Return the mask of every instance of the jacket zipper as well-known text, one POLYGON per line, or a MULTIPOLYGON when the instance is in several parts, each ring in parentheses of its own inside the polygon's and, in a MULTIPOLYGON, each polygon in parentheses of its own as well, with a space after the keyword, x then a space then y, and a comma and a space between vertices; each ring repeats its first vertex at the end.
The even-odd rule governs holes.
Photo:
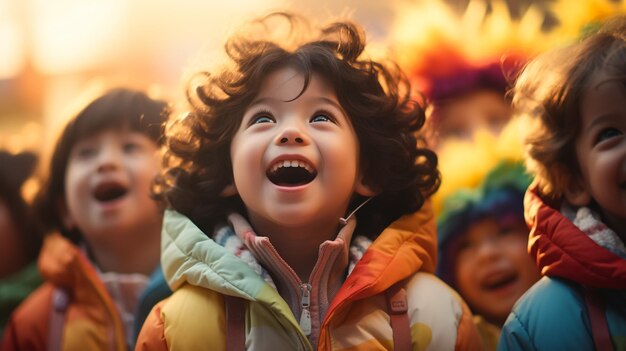
POLYGON ((303 283, 293 269, 288 265, 271 244, 269 242, 261 244, 268 250, 266 251, 259 251, 260 256, 265 257, 268 264, 274 267, 277 273, 283 277, 282 281, 291 286, 293 290, 295 301, 298 301, 298 287, 301 293, 299 297, 301 310, 300 316, 299 325, 305 337, 308 339, 312 332, 312 320, 310 310, 310 293, 312 289, 312 285, 308 283, 303 283))
MULTIPOLYGON (((309 341, 312 336, 312 327, 314 322, 310 311, 311 301, 312 284, 303 282, 295 272, 283 259, 269 241, 265 241, 259 244, 266 250, 257 250, 253 249, 252 252, 262 258, 261 262, 264 262, 276 272, 282 278, 281 281, 285 283, 290 295, 294 298, 293 302, 296 303, 300 302, 300 317, 298 323, 304 337, 309 341)), ((326 263, 331 257, 325 254, 318 259, 309 278, 311 281, 319 282, 320 267, 322 267, 322 261, 320 260, 323 256, 326 263)), ((318 327, 323 324, 323 320, 317 320, 316 323, 320 323, 318 327)), ((296 317, 297 319, 297 311, 293 311, 296 317)), ((319 304, 319 295, 318 300, 313 302, 319 304)), ((254 247, 253 242, 250 246, 254 247)))
POLYGON ((301 293, 301 306, 302 310, 299 322, 300 327, 306 336, 310 336, 312 331, 311 322, 311 315, 309 310, 310 302, 310 293, 312 288, 311 284, 305 283, 300 285, 301 293))

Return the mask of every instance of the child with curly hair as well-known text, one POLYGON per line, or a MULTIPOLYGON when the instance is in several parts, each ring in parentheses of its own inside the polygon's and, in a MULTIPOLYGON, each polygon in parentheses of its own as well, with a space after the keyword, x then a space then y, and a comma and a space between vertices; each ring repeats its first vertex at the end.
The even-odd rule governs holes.
POLYGON ((519 115, 528 117, 533 123, 527 139, 529 167, 537 177, 525 197, 525 217, 530 227, 529 250, 543 276, 519 301, 504 325, 499 346, 500 350, 599 350, 624 349, 626 337, 626 191, 626 68, 626 17, 618 17, 579 43, 544 54, 533 61, 526 67, 516 83, 514 93, 514 107, 519 115))
POLYGON ((159 263, 162 209, 151 197, 151 182, 160 169, 158 150, 161 139, 166 106, 164 101, 152 99, 142 92, 123 88, 110 90, 88 103, 64 128, 54 148, 50 162, 49 174, 34 203, 48 233, 37 263, 46 282, 18 307, 11 317, 1 350, 126 350, 133 347, 139 328, 153 305, 171 293, 163 277, 159 263))
POLYGON ((156 190, 167 202, 162 241, 162 266, 174 294, 156 306, 140 333, 137 349, 184 349, 211 350, 236 349, 284 350, 476 349, 481 343, 465 303, 448 287, 433 275, 436 259, 436 240, 433 214, 427 198, 438 188, 437 155, 420 145, 414 134, 424 125, 424 107, 410 99, 407 78, 395 67, 364 58, 365 39, 360 27, 348 21, 329 24, 308 41, 298 16, 281 13, 259 19, 260 29, 252 34, 234 36, 226 43, 226 51, 233 65, 220 72, 200 74, 206 79, 201 85, 190 84, 187 109, 166 130, 166 166, 156 190), (277 34, 284 23, 295 42, 263 37, 263 28, 277 34))

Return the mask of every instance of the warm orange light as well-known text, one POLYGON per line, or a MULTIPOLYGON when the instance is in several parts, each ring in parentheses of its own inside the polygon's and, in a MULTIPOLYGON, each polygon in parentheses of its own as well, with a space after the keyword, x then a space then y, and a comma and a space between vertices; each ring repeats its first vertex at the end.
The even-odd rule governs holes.
POLYGON ((116 60, 122 53, 125 48, 122 44, 128 30, 126 18, 127 14, 127 2, 122 0, 32 0, 30 9, 33 46, 32 56, 35 67, 44 74, 58 74, 79 72, 95 68, 116 60))
POLYGON ((24 66, 25 58, 25 52, 24 43, 25 41, 24 34, 20 29, 18 20, 17 20, 15 5, 11 0, 0 0, 0 80, 12 78, 18 74, 24 66))

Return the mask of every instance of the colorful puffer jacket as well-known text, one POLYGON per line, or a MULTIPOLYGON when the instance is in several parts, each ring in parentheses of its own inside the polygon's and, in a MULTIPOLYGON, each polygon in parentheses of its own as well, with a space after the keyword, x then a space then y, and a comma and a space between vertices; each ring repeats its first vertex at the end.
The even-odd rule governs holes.
MULTIPOLYGON (((15 310, 9 322, 1 348, 3 351, 30 350, 128 350, 123 324, 117 308, 93 265, 79 248, 60 235, 54 234, 46 238, 38 263, 41 274, 46 282, 36 290, 15 310), (51 324, 60 320, 52 316, 63 316, 61 320, 65 324, 60 328, 51 328, 51 324), (66 312, 58 314, 52 313, 55 308, 66 312)), ((161 272, 158 268, 143 292, 138 308, 146 310, 154 305, 146 307, 144 301, 155 301, 169 296, 170 292, 161 272)))
POLYGON ((529 249, 544 277, 533 286, 517 303, 504 325, 497 350, 595 350, 587 307, 584 297, 584 287, 595 289, 605 304, 605 315, 614 350, 626 350, 626 261, 610 251, 598 245, 586 234, 580 230, 556 208, 544 202, 537 193, 535 187, 531 187, 526 195, 525 202, 526 219, 531 229, 529 240, 529 249))
MULTIPOLYGON (((328 304, 326 313, 319 313, 314 285, 311 294, 311 316, 324 316, 309 338, 303 332, 288 303, 263 277, 200 230, 186 217, 174 211, 166 211, 162 236, 162 262, 164 273, 174 292, 172 296, 156 306, 146 321, 138 339, 136 350, 225 350, 226 326, 224 294, 246 299, 245 340, 247 350, 326 350, 393 350, 392 331, 385 305, 384 291, 396 282, 406 279, 411 336, 414 350, 480 350, 482 345, 468 308, 456 293, 432 274, 436 257, 436 239, 433 215, 429 204, 422 211, 403 217, 386 228, 365 252, 348 277, 344 278, 348 260, 347 248, 344 259, 335 260, 331 265, 343 272, 337 292, 328 304)), ((318 265, 327 251, 323 248, 333 244, 328 241, 320 246, 318 265)), ((354 230, 355 223, 353 217, 334 241, 339 241, 344 229, 354 230)))

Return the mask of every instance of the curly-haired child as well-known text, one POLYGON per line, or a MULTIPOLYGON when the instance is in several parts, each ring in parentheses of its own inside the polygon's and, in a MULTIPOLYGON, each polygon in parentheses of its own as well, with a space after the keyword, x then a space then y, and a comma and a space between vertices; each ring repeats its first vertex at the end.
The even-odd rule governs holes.
POLYGON ((313 39, 307 40, 300 16, 281 13, 259 19, 262 28, 272 28, 275 35, 284 23, 295 41, 265 38, 261 29, 249 35, 232 37, 225 46, 233 66, 215 74, 204 73, 205 83, 190 87, 188 110, 166 130, 166 168, 156 190, 172 207, 165 214, 162 247, 162 265, 174 295, 155 307, 140 333, 137 349, 183 349, 212 350, 235 349, 284 350, 475 349, 481 345, 468 308, 452 290, 434 276, 436 249, 434 218, 427 199, 439 185, 436 154, 419 146, 415 134, 424 124, 423 107, 410 99, 407 79, 397 68, 364 58, 365 39, 360 27, 350 22, 337 22, 322 28, 313 39))
POLYGON ((618 17, 579 43, 544 54, 529 64, 518 79, 514 93, 514 106, 518 114, 529 117, 533 124, 527 139, 529 168, 536 174, 536 180, 528 190, 525 200, 525 217, 530 228, 529 250, 543 276, 518 302, 504 325, 499 346, 500 350, 597 350, 624 349, 626 336, 626 211, 626 84, 626 17, 618 17))
POLYGON ((132 350, 140 326, 154 304, 171 294, 159 266, 161 222, 163 209, 151 197, 151 182, 160 169, 158 151, 161 139, 166 106, 164 101, 153 99, 139 91, 120 88, 110 90, 93 100, 68 122, 57 141, 50 161, 49 174, 34 203, 48 233, 37 263, 46 282, 18 307, 12 316, 3 341, 2 350, 132 350))

